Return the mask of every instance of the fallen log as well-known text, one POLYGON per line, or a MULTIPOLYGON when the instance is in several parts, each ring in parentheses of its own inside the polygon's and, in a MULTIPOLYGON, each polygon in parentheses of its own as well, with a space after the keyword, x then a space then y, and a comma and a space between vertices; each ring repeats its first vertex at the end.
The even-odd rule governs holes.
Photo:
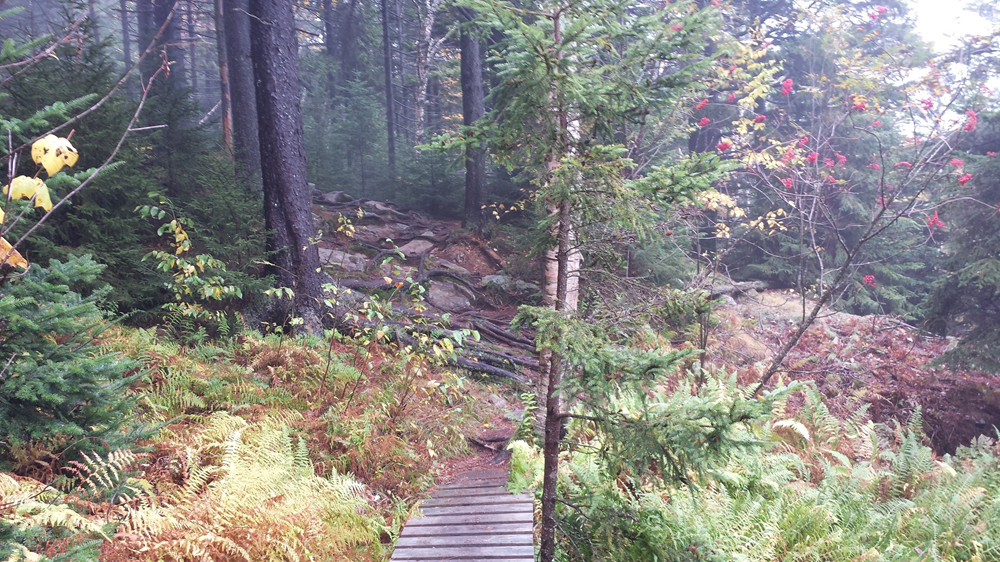
POLYGON ((523 384, 528 384, 530 380, 515 373, 484 363, 468 359, 464 357, 457 357, 453 362, 458 366, 474 371, 481 372, 495 376, 511 379, 523 384))
POLYGON ((711 287, 709 296, 711 300, 726 295, 742 294, 753 290, 757 291, 769 289, 769 283, 762 281, 752 281, 750 282, 741 282, 711 287))

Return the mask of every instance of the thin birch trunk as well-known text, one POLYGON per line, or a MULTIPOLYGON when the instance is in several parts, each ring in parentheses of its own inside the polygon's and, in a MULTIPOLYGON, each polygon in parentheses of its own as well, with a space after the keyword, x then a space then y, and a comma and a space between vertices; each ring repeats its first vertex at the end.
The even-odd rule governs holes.
POLYGON ((386 121, 388 161, 390 170, 395 170, 395 133, 393 91, 392 76, 392 66, 391 45, 389 41, 388 0, 381 0, 380 4, 381 14, 385 92, 386 104, 386 121))

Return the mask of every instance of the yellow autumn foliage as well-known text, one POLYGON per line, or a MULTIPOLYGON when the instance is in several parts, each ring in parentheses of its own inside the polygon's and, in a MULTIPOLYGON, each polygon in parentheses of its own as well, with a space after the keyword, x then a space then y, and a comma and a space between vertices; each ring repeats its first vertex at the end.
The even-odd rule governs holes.
MULTIPOLYGON (((49 176, 56 174, 65 166, 74 166, 80 156, 68 139, 49 134, 33 143, 31 151, 32 159, 37 165, 43 166, 49 176)), ((53 206, 50 193, 45 182, 36 177, 18 176, 2 189, 8 200, 25 199, 33 201, 35 206, 50 212, 53 206)), ((27 261, 6 239, 0 238, 0 267, 5 266, 27 269, 30 265, 27 261)), ((0 225, 5 221, 5 211, 0 207, 0 225)))
POLYGON ((0 261, 0 266, 7 265, 27 269, 29 265, 26 259, 23 258, 20 253, 12 249, 12 245, 0 236, 0 261))
POLYGON ((10 199, 34 199, 35 207, 40 207, 47 211, 51 210, 52 204, 49 192, 45 183, 41 180, 37 178, 30 178, 26 176, 18 176, 13 179, 9 185, 4 186, 3 191, 4 195, 9 195, 10 199))
POLYGON ((46 136, 33 143, 31 152, 33 161, 38 165, 43 166, 50 177, 59 172, 63 166, 73 167, 78 159, 78 153, 68 139, 51 135, 46 136))

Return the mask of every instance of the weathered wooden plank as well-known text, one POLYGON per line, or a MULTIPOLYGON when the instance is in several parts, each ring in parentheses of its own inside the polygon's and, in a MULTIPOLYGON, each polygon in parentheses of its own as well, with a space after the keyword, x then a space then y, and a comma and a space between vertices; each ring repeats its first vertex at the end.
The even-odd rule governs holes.
POLYGON ((484 534, 482 535, 442 536, 420 537, 400 537, 396 544, 396 549, 419 547, 452 546, 456 547, 461 546, 533 546, 533 534, 484 534))
POLYGON ((436 498, 476 495, 479 496, 491 496, 506 495, 510 493, 507 489, 501 486, 483 486, 485 487, 465 488, 453 488, 434 490, 431 495, 436 498))
POLYGON ((420 510, 423 516, 435 516, 469 514, 496 514, 501 515, 510 513, 533 512, 533 505, 528 503, 497 503, 499 504, 485 505, 447 506, 439 507, 425 507, 421 506, 420 510))
POLYGON ((506 496, 468 496, 464 497, 460 496, 454 497, 437 498, 432 496, 430 499, 421 501, 421 507, 435 507, 453 505, 484 505, 500 503, 532 503, 533 499, 529 496, 525 494, 516 495, 510 494, 506 496))
POLYGON ((481 560, 508 559, 514 557, 534 557, 534 546, 514 545, 516 546, 470 546, 448 547, 411 547, 397 548, 393 555, 398 555, 397 560, 404 559, 411 560, 452 560, 458 558, 463 558, 481 560))
POLYGON ((466 479, 497 478, 501 478, 506 479, 508 476, 508 469, 497 467, 491 467, 489 468, 481 468, 468 471, 461 474, 458 480, 466 479))
POLYGON ((478 480, 458 481, 446 484, 443 484, 435 487, 435 490, 470 489, 471 488, 484 488, 502 486, 506 485, 507 479, 487 479, 485 480, 478 480))
POLYGON ((392 562, 431 562, 436 561, 463 562, 534 562, 534 542, 533 499, 530 495, 511 495, 505 488, 507 477, 506 471, 491 468, 469 472, 460 479, 433 489, 431 498, 420 502, 422 516, 411 518, 403 528, 392 557, 392 562))
POLYGON ((444 484, 445 485, 473 482, 494 481, 506 482, 509 476, 506 471, 476 471, 472 472, 468 472, 453 480, 444 484))
MULTIPOLYGON (((490 562, 534 562, 534 556, 523 556, 523 557, 496 559, 490 559, 490 562)), ((482 558, 448 558, 446 562, 480 562, 482 558)), ((393 558, 391 562, 417 562, 417 560, 397 558, 393 558)), ((427 559, 423 559, 422 562, 427 559)))
POLYGON ((533 522, 506 523, 470 524, 458 525, 436 526, 406 525, 401 532, 400 537, 437 536, 445 536, 477 535, 490 533, 509 534, 533 533, 533 522))
POLYGON ((518 512, 520 513, 465 515, 433 516, 413 518, 408 521, 406 526, 474 525, 510 523, 533 522, 533 513, 529 512, 518 512))

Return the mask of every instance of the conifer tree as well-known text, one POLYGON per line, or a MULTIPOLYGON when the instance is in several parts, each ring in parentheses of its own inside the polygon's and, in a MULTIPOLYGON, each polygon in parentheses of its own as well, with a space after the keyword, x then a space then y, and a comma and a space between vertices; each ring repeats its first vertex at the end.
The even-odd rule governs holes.
MULTIPOLYGON (((638 178, 626 172, 631 168, 625 145, 634 142, 629 126, 648 118, 662 120, 675 137, 684 133, 674 109, 690 96, 710 61, 704 54, 704 38, 711 25, 711 12, 683 3, 663 8, 647 5, 626 8, 619 2, 574 3, 541 1, 527 9, 507 3, 467 2, 483 27, 504 30, 506 37, 494 51, 500 86, 493 90, 494 110, 477 126, 466 128, 453 144, 477 146, 484 138, 502 165, 521 170, 533 186, 544 235, 541 246, 547 248, 546 297, 551 309, 524 309, 519 322, 536 327, 541 371, 538 387, 539 403, 544 409, 544 477, 542 486, 541 561, 552 561, 556 551, 558 468, 564 425, 581 406, 584 418, 592 411, 585 406, 608 401, 617 386, 599 383, 620 376, 633 390, 670 371, 684 355, 658 351, 640 355, 634 363, 626 342, 599 337, 609 328, 591 325, 577 312, 582 261, 588 246, 613 230, 648 234, 657 208, 666 208, 717 180, 726 168, 713 153, 679 161, 638 178)), ((641 464, 667 451, 678 451, 686 446, 653 429, 662 419, 621 427, 622 411, 612 407, 593 414, 609 443, 645 443, 639 450, 616 452, 641 464)), ((680 452, 677 465, 661 474, 672 479, 698 464, 680 452)), ((724 433, 733 418, 723 416, 708 423, 712 430, 724 433)), ((716 442, 724 449, 725 438, 716 442)))
POLYGON ((0 363, 0 439, 4 444, 0 452, 5 457, 16 447, 39 442, 49 451, 98 448, 107 443, 127 423, 133 404, 126 391, 137 375, 126 376, 136 365, 115 353, 102 352, 95 340, 107 325, 97 305, 108 289, 94 286, 103 267, 85 256, 63 262, 52 260, 48 268, 34 266, 19 281, 0 284, 0 363))
POLYGON ((994 114, 981 117, 982 132, 968 141, 969 154, 964 158, 970 166, 975 160, 977 172, 965 188, 955 192, 954 203, 942 206, 941 214, 947 216, 946 258, 940 266, 946 274, 935 284, 924 305, 927 316, 926 327, 939 334, 959 336, 959 343, 946 353, 943 360, 952 366, 1000 374, 1000 314, 997 307, 1000 300, 1000 179, 1000 159, 996 156, 1000 150, 1000 119, 994 114))

